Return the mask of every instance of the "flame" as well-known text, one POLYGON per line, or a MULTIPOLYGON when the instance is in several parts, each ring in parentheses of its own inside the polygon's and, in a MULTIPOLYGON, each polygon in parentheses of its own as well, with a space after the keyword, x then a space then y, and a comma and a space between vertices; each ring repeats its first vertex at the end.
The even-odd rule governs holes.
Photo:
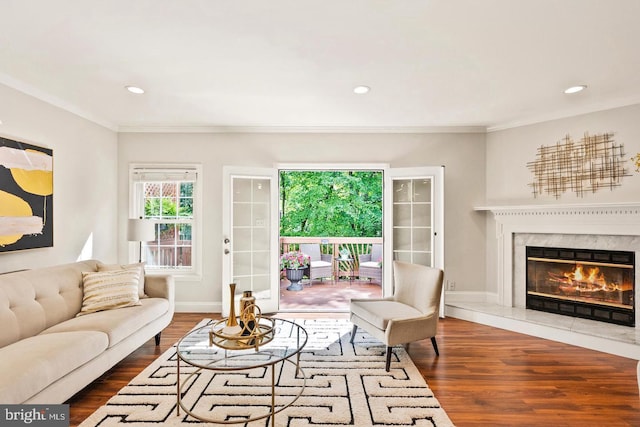
POLYGON ((571 272, 564 273, 564 277, 568 279, 570 283, 585 284, 589 284, 602 289, 615 289, 619 288, 615 283, 608 284, 604 275, 597 266, 586 270, 586 274, 583 266, 577 263, 575 270, 571 272))

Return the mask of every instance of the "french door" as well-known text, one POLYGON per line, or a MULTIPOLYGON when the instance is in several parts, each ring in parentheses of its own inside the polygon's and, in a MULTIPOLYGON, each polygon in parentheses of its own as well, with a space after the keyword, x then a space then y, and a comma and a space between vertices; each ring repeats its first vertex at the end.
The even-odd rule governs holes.
POLYGON ((236 283, 236 291, 235 300, 237 304, 244 291, 251 291, 256 298, 256 303, 264 313, 278 311, 279 281, 278 256, 278 234, 279 227, 277 210, 278 190, 277 170, 273 169, 226 167, 223 170, 223 256, 222 311, 223 316, 228 315, 230 304, 229 283, 236 283))
MULTIPOLYGON (((444 269, 444 225, 443 221, 444 207, 443 187, 444 167, 421 167, 417 168, 389 168, 385 174, 385 190, 384 199, 385 227, 384 234, 385 238, 384 265, 391 266, 393 260, 401 261, 444 269)), ((384 268, 384 295, 391 295, 393 291, 392 268, 384 268)), ((444 298, 441 298, 440 315, 444 316, 444 298)))
MULTIPOLYGON (((279 296, 279 223, 278 200, 279 193, 278 170, 270 168, 253 168, 223 167, 223 259, 222 314, 228 315, 230 297, 228 283, 236 283, 236 302, 245 290, 251 290, 263 312, 274 312, 278 310, 279 296)), ((383 268, 383 292, 385 296, 393 294, 392 262, 398 260, 440 268, 444 269, 444 200, 443 195, 444 167, 394 168, 384 167, 383 237, 384 245, 383 268)), ((365 170, 370 169, 381 170, 380 165, 340 165, 339 169, 365 170)), ((319 169, 337 169, 332 165, 322 165, 319 169)), ((444 301, 441 305, 441 316, 443 313, 444 301)), ((305 164, 304 169, 314 169, 305 164)), ((287 169, 295 168, 288 164, 287 169)))

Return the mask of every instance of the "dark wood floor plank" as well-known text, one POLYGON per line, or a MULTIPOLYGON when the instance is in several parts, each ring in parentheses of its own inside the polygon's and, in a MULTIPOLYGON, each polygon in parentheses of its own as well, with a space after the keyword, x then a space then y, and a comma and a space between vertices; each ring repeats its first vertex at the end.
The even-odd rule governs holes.
MULTIPOLYGON (((460 427, 515 426, 557 426, 561 427, 588 426, 627 427, 640 425, 640 405, 636 375, 636 361, 603 353, 451 318, 440 321, 438 341, 440 356, 435 357, 430 340, 409 345, 409 353, 436 396, 455 424, 460 427)), ((177 313, 172 324, 163 332, 161 345, 158 349, 151 340, 70 400, 71 425, 76 426, 120 389, 204 317, 219 318, 219 314, 177 313)), ((347 314, 315 313, 283 313, 280 317, 338 317, 345 318, 347 314)))

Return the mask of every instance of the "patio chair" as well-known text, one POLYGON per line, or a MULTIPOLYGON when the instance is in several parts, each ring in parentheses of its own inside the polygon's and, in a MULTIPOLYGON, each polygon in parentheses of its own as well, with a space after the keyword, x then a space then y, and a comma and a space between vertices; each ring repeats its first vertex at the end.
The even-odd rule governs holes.
POLYGON ((358 325, 387 346, 385 370, 389 372, 393 346, 430 338, 436 355, 440 355, 435 338, 439 316, 439 308, 444 274, 442 270, 415 264, 393 261, 393 270, 395 291, 393 296, 380 299, 351 299, 350 308, 350 319, 353 324, 353 328, 350 340, 353 344, 358 325))
POLYGON ((371 253, 359 255, 359 278, 367 278, 376 280, 380 283, 382 283, 382 257, 383 253, 382 248, 382 244, 372 244, 371 253))
POLYGON ((314 279, 321 279, 333 276, 332 258, 330 254, 322 254, 320 248, 320 244, 300 244, 300 251, 310 256, 309 279, 311 284, 314 279))

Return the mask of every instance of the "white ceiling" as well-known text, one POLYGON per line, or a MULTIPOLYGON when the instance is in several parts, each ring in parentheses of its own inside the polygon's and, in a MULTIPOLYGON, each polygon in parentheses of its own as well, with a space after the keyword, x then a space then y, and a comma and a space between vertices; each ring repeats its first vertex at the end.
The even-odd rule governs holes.
POLYGON ((410 130, 455 127, 491 130, 621 106, 640 103, 640 0, 307 0, 0 0, 0 82, 45 100, 115 130, 182 129, 297 129, 334 130, 363 129, 410 130), (587 91, 569 96, 562 90, 573 84, 588 84, 587 91), (133 95, 124 90, 124 85, 138 85, 146 90, 145 95, 133 95), (360 83, 372 87, 367 95, 355 95, 351 90, 360 83))

